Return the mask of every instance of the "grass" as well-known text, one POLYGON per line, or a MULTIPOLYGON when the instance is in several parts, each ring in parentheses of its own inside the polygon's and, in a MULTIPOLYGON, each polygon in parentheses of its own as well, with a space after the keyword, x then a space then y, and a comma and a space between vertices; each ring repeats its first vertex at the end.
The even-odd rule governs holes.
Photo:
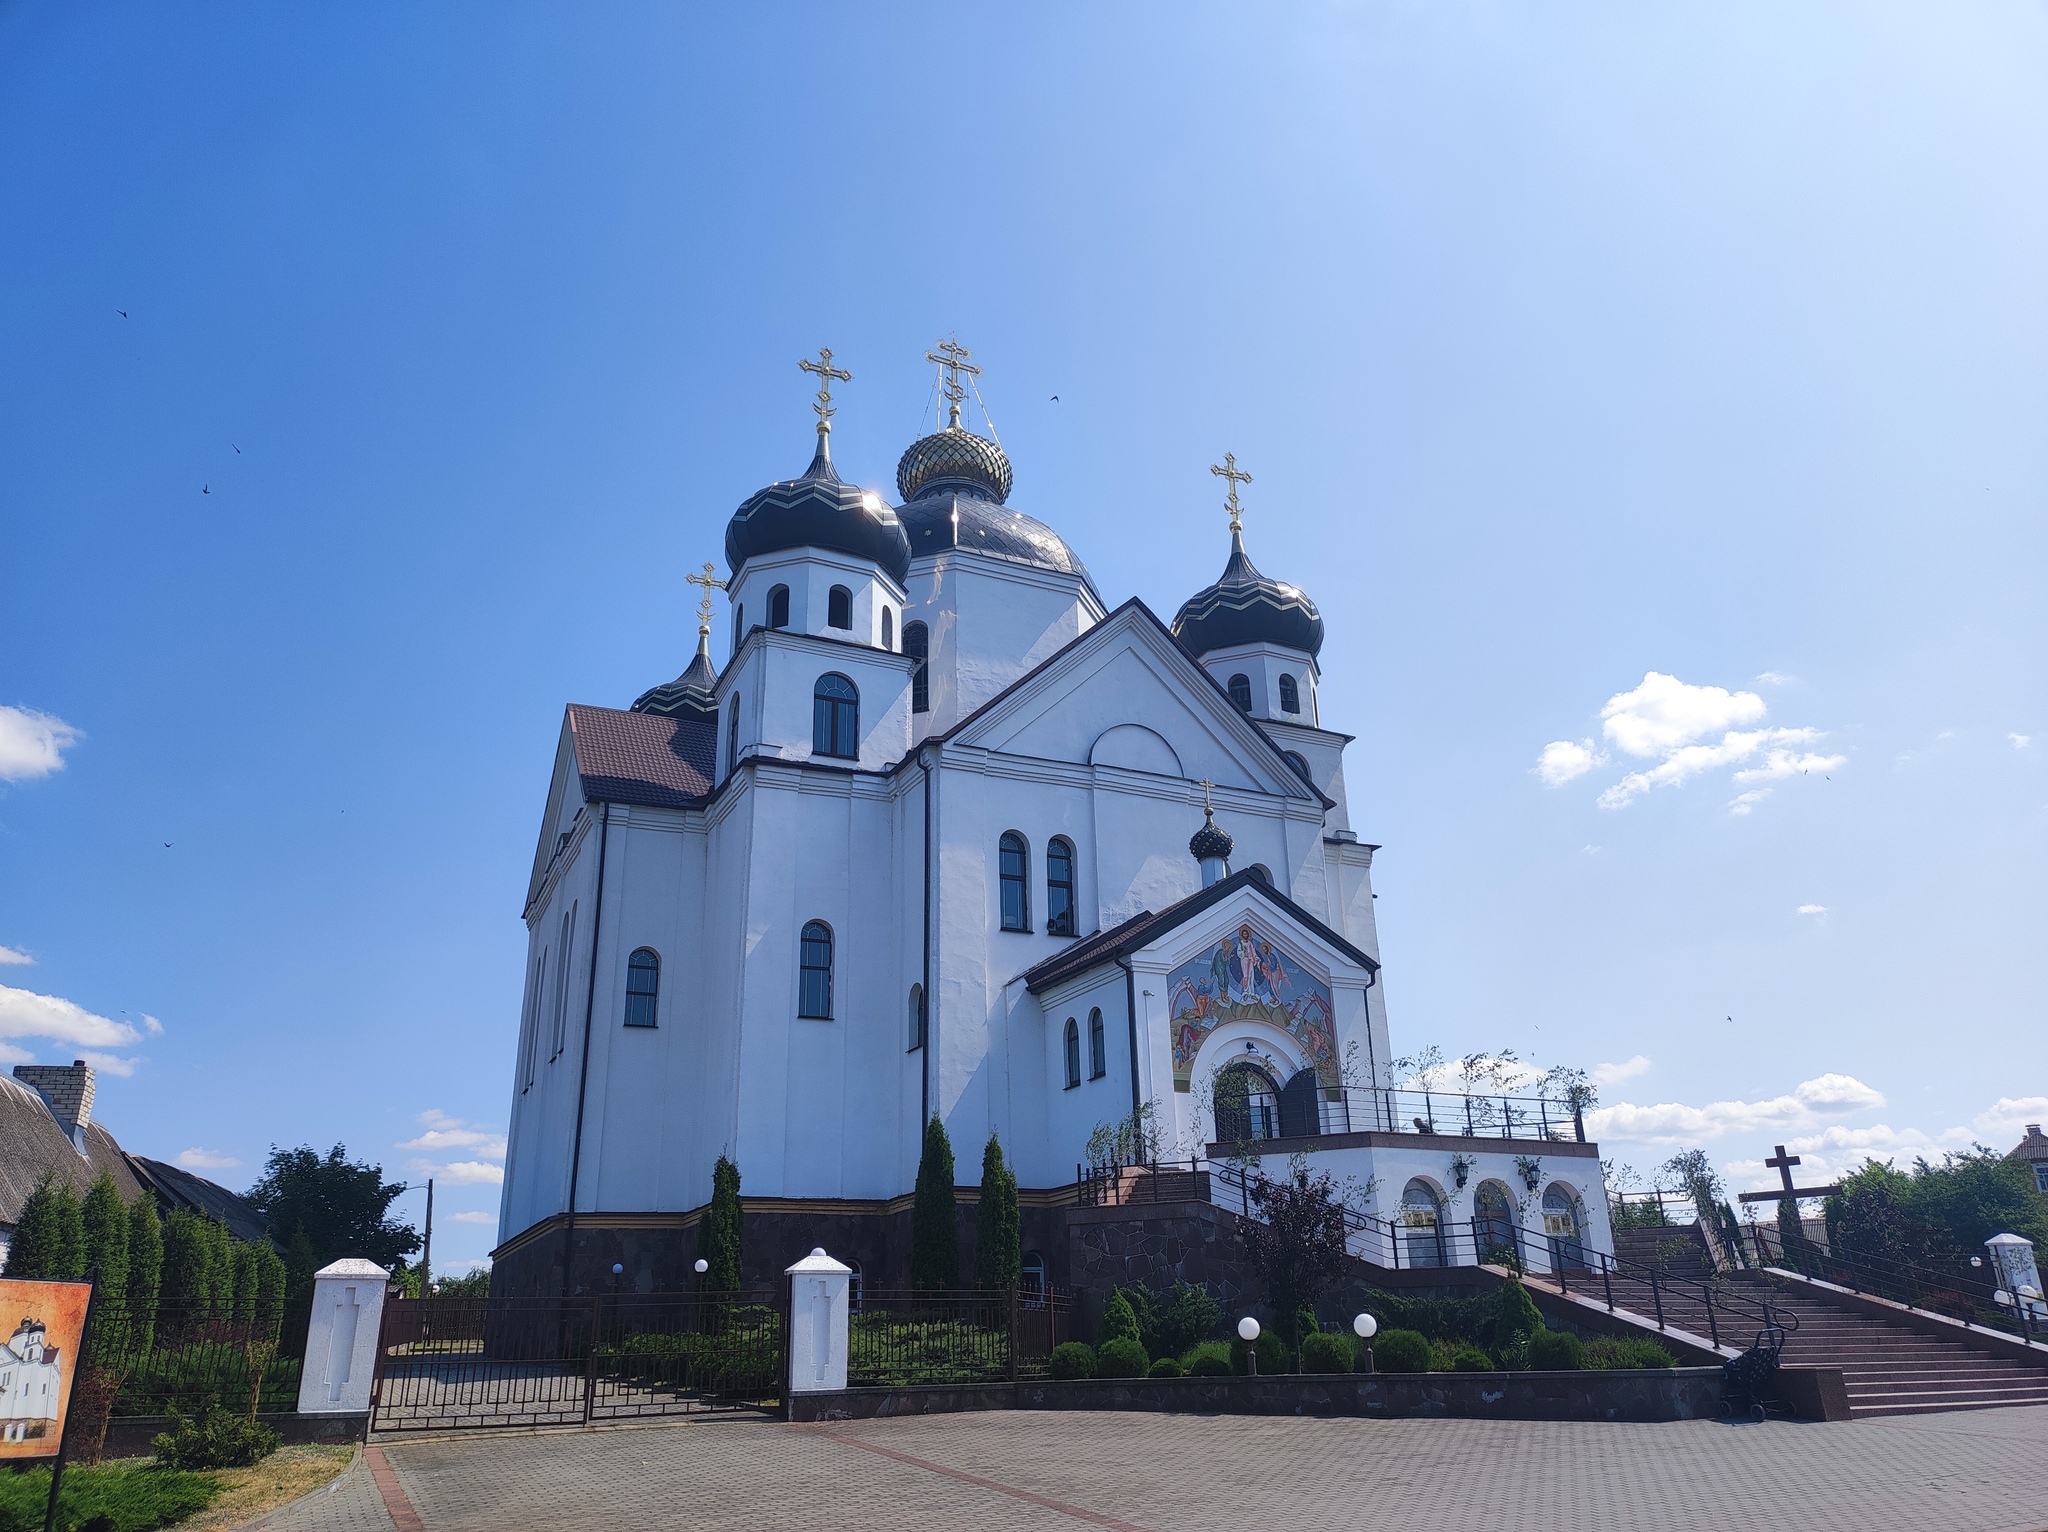
POLYGON ((311 1445, 281 1448, 260 1463, 247 1468, 219 1471, 209 1476, 221 1482, 222 1491, 211 1507, 180 1526, 182 1532, 226 1532, 315 1490, 332 1481, 350 1465, 354 1449, 348 1446, 311 1445))
MULTIPOLYGON (((68 1532, 95 1518, 103 1518, 117 1532, 145 1532, 182 1523, 212 1505, 224 1492, 218 1476, 158 1468, 144 1459, 66 1468, 60 1494, 58 1526, 68 1532)), ((38 1469, 0 1474, 0 1532, 41 1532, 50 1482, 50 1469, 38 1469)))

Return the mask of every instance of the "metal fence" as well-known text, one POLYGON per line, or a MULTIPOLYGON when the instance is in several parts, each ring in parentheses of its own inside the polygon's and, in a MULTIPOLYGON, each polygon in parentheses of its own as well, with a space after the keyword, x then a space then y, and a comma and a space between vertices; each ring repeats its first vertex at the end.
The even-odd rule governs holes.
POLYGON ((848 1344, 848 1382, 851 1387, 1014 1381, 1048 1376, 1053 1347, 1072 1337, 1072 1296, 1068 1291, 1027 1288, 986 1291, 863 1291, 858 1309, 851 1314, 848 1344))
POLYGON ((2048 1329, 2026 1303, 1999 1304, 1996 1273, 1988 1265, 1972 1267, 1963 1256, 1946 1263, 1919 1263, 1832 1252, 1810 1239, 1786 1240, 1777 1229, 1749 1223, 1740 1229, 1744 1255, 1760 1267, 1773 1267, 1952 1319, 2004 1331, 2029 1341, 2048 1340, 2048 1329))
POLYGON ((780 1294, 763 1292, 718 1295, 670 1294, 557 1297, 391 1298, 385 1304, 372 1395, 372 1429, 386 1432, 517 1426, 576 1425, 596 1421, 772 1406, 781 1397, 785 1318, 780 1294))

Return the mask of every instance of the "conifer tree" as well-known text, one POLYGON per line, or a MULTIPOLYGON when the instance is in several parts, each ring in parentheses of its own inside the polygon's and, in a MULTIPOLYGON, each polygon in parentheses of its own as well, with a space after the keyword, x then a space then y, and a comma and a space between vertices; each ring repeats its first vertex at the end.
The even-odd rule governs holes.
POLYGON ((263 1333, 273 1340, 278 1339, 282 1323, 287 1279, 285 1264, 269 1241, 258 1241, 251 1246, 255 1253, 255 1294, 253 1316, 263 1333))
POLYGON ((163 1254, 161 1268, 161 1296, 164 1303, 182 1311, 180 1317, 203 1314, 209 1309, 212 1289, 207 1243, 202 1220, 184 1209, 173 1209, 162 1222, 163 1254))
POLYGON ((914 1288, 925 1290, 953 1290, 960 1286, 954 1186, 955 1166, 954 1157, 944 1125, 936 1113, 927 1122, 912 1211, 911 1281, 914 1288))
POLYGON ((125 1296, 129 1269, 129 1213, 110 1174, 103 1170, 93 1183, 82 1204, 81 1217, 85 1271, 95 1276, 102 1292, 115 1296, 125 1296))
POLYGON ((253 1323, 256 1318, 260 1264, 257 1244, 245 1241, 234 1241, 232 1255, 232 1319, 239 1323, 253 1323))
POLYGON ((742 1259, 742 1214, 739 1194, 741 1179, 737 1166, 722 1154, 714 1166, 712 1201, 700 1233, 700 1246, 709 1265, 704 1281, 708 1291, 726 1293, 738 1290, 741 1285, 742 1259))
POLYGON ((996 1134, 991 1131, 984 1153, 977 1223, 975 1260, 977 1285, 984 1289, 1006 1289, 1016 1284, 1021 1274, 1020 1216, 1015 1175, 1008 1169, 996 1134))
POLYGON ((1134 1309, 1122 1289, 1114 1289, 1105 1305, 1100 1331, 1099 1344, 1116 1339, 1123 1339, 1143 1343, 1140 1328, 1134 1309))
POLYGON ((25 1201, 10 1244, 6 1276, 35 1280, 75 1280, 83 1273, 84 1241, 80 1204, 75 1192, 46 1173, 25 1201))
POLYGON ((128 1270, 126 1289, 127 1305, 136 1344, 145 1351, 151 1342, 161 1285, 164 1250, 163 1232, 153 1196, 147 1192, 128 1208, 129 1225, 128 1270))

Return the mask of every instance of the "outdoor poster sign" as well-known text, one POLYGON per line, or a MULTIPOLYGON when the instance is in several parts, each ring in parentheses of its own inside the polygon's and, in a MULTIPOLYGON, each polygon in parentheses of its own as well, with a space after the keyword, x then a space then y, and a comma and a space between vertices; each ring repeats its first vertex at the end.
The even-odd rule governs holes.
POLYGON ((0 1381, 0 1462, 58 1457, 92 1289, 90 1282, 0 1280, 0 1381))

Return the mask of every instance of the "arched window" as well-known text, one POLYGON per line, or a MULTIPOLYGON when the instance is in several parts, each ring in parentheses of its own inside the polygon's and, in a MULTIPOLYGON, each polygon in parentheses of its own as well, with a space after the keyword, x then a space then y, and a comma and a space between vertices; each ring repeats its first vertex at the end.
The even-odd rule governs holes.
POLYGON ((1090 1013, 1089 1032, 1090 1078, 1102 1078, 1106 1073, 1106 1052, 1103 1014, 1100 1008, 1093 1008, 1090 1013))
POLYGON ((814 715, 813 748, 814 754, 850 759, 858 758, 858 693, 853 683, 843 675, 828 673, 819 678, 814 689, 814 715))
POLYGON ((1035 1308, 1043 1305, 1047 1286, 1045 1257, 1039 1251, 1026 1252, 1021 1264, 1020 1277, 1020 1298, 1026 1306, 1035 1308))
POLYGON ((1482 1181, 1475 1191, 1473 1226, 1475 1248, 1480 1261, 1499 1265, 1501 1256, 1514 1257, 1520 1255, 1516 1247, 1514 1209, 1507 1189, 1501 1181, 1482 1181))
POLYGON ((1001 928, 1007 931, 1028 931, 1028 859, 1025 841, 1021 835, 1013 831, 1002 834, 999 850, 999 877, 1001 928))
POLYGON ((1544 1192, 1541 1203, 1544 1231, 1548 1239, 1552 1270, 1584 1268, 1587 1262, 1583 1241, 1584 1223, 1575 1191, 1563 1182, 1553 1182, 1544 1192))
POLYGON ((728 709, 727 770, 729 776, 736 768, 739 748, 740 726, 740 696, 736 692, 730 700, 728 709))
POLYGON ((912 705, 913 712, 929 712, 928 648, 929 644, 928 628, 921 622, 910 622, 905 624, 903 631, 903 653, 917 661, 911 677, 912 705))
POLYGON ((836 585, 829 590, 827 624, 832 628, 850 630, 852 626, 851 604, 853 595, 848 587, 836 585))
POLYGON ((657 1024, 657 1008, 660 962, 659 956, 651 949, 644 947, 634 950, 629 959, 624 1020, 625 1026, 654 1028, 657 1024))
POLYGON ((789 624, 790 593, 787 585, 777 585, 768 592, 768 624, 771 629, 785 629, 789 624))
POLYGON ((548 971, 549 950, 544 947, 537 964, 529 1006, 530 1022, 526 1032, 523 1090, 530 1088, 534 1082, 548 971))
POLYGON ((744 624, 744 604, 739 604, 734 606, 733 615, 733 627, 732 652, 736 654, 745 636, 746 630, 744 624))
POLYGON ((1247 675, 1241 673, 1230 676, 1227 688, 1231 702, 1241 711, 1249 716, 1253 706, 1250 680, 1247 675))
POLYGON ((1290 674, 1282 674, 1278 679, 1278 691, 1281 710, 1285 713, 1299 714, 1301 710, 1297 680, 1290 674))
POLYGON ((800 971, 799 1018, 832 1020, 832 977, 833 933, 824 922, 810 921, 802 928, 800 946, 800 971))
POLYGON ((1305 758, 1296 751, 1282 751, 1283 756, 1301 777, 1304 781, 1313 785, 1313 778, 1308 764, 1305 758))
POLYGON ((908 1008, 908 1028, 909 1040, 908 1051, 916 1051, 926 1046, 928 1035, 928 1023, 924 988, 915 983, 910 989, 908 1008))
POLYGON ((849 1259, 846 1263, 850 1269, 848 1281, 848 1301, 850 1313, 861 1313, 863 1306, 863 1265, 857 1260, 849 1259))
POLYGON ((881 615, 881 646, 885 651, 894 652, 894 617, 891 609, 884 605, 881 615))
POLYGON ((562 916, 559 944, 562 950, 562 956, 557 965, 555 1007, 553 1023, 553 1035, 550 1062, 566 1049, 569 1007, 569 978, 572 968, 573 939, 575 930, 576 905, 572 904, 571 910, 562 916))
POLYGON ((1408 1181, 1402 1196, 1399 1217, 1408 1264, 1412 1266, 1433 1267, 1447 1264, 1441 1221, 1441 1205, 1435 1188, 1419 1177, 1408 1181))
POLYGON ((1066 1020, 1064 1031, 1064 1059, 1066 1080, 1065 1089, 1079 1088, 1081 1081, 1080 1036, 1076 1019, 1071 1017, 1066 1020))
POLYGON ((1047 900, 1046 929, 1048 934, 1063 936, 1076 935, 1074 900, 1074 855, 1071 843, 1063 837, 1055 837, 1048 843, 1046 852, 1047 900))

